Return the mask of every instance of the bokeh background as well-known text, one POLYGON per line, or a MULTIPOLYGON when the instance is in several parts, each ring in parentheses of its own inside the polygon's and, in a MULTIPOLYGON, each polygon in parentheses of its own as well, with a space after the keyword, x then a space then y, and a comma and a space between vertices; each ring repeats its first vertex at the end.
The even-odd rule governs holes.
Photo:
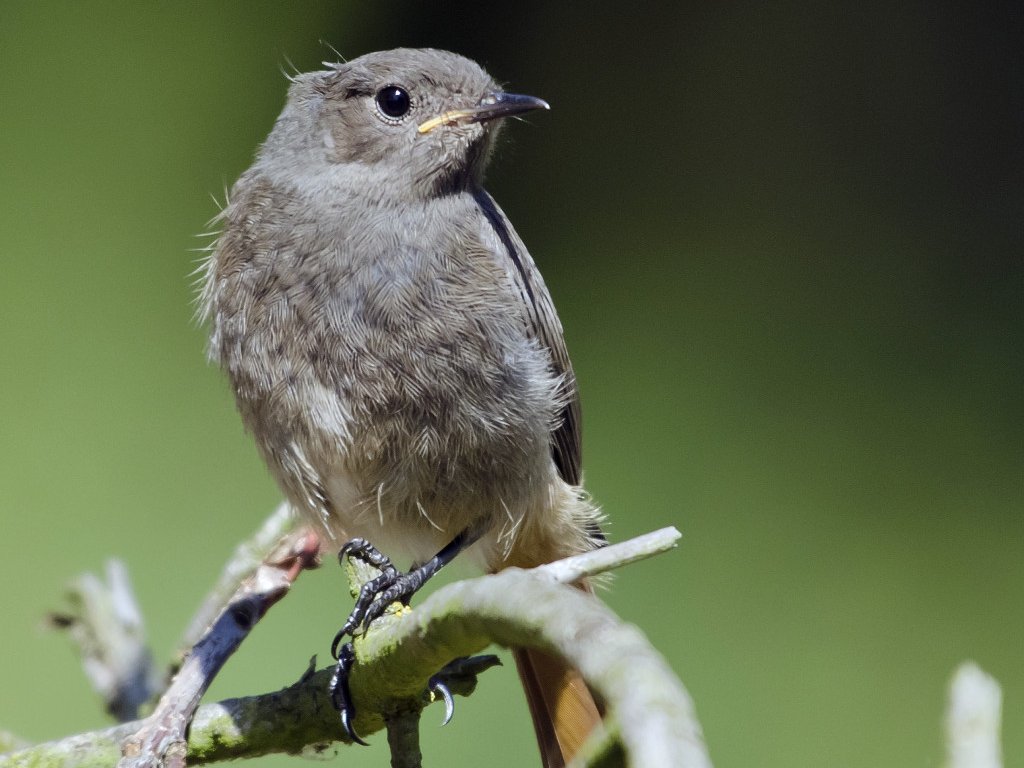
MULTIPOLYGON (((444 46, 475 58, 516 89, 548 98, 554 109, 509 127, 488 183, 535 254, 561 311, 584 395, 587 483, 611 516, 615 540, 673 523, 685 533, 678 551, 622 571, 606 599, 624 618, 643 627, 693 693, 717 766, 939 765, 944 687, 958 662, 974 658, 1004 685, 1006 765, 1024 765, 1024 387, 1024 120, 1022 11, 1020 3, 824 3, 795 0, 776 3, 508 3, 500 12, 484 3, 4 3, 0 15, 0 568, 3 649, 0 653, 0 726, 35 740, 105 725, 67 641, 39 626, 71 577, 117 554, 128 561, 159 658, 164 658, 230 551, 279 499, 237 417, 224 379, 204 361, 204 330, 193 322, 190 277, 215 200, 247 165, 284 101, 284 68, 315 69, 321 60, 402 45, 444 46)), ((296 680, 313 652, 326 661, 329 641, 349 603, 335 568, 311 574, 269 615, 216 682, 211 698, 271 690, 296 680)), ((448 765, 532 765, 533 738, 512 669, 493 671, 444 731, 425 718, 424 753, 448 765)), ((343 759, 385 765, 384 738, 343 759)))

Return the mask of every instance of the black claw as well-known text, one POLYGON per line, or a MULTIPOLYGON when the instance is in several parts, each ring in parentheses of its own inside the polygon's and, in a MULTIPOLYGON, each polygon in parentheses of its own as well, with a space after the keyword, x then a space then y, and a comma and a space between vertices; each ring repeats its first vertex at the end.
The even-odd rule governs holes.
POLYGON ((455 707, 454 697, 448 687, 439 677, 435 676, 429 680, 429 690, 439 695, 443 698, 445 705, 445 716, 442 723, 442 727, 448 724, 454 715, 455 707))
POLYGON ((341 722, 345 731, 352 741, 354 743, 364 746, 369 746, 368 742, 361 739, 355 731, 349 717, 349 710, 341 711, 341 722))
POLYGON ((341 646, 336 655, 337 663, 329 685, 329 694, 333 705, 339 712, 342 725, 346 733, 353 742, 365 746, 369 746, 367 742, 361 739, 354 729, 355 708, 352 702, 348 681, 349 672, 354 661, 354 651, 351 643, 346 643, 341 646))
POLYGON ((360 538, 354 538, 346 543, 338 553, 339 562, 343 562, 346 556, 354 557, 384 572, 398 572, 391 560, 366 539, 360 538))
POLYGON ((337 661, 339 658, 339 648, 345 636, 345 632, 339 631, 334 638, 331 645, 331 653, 333 658, 337 661))

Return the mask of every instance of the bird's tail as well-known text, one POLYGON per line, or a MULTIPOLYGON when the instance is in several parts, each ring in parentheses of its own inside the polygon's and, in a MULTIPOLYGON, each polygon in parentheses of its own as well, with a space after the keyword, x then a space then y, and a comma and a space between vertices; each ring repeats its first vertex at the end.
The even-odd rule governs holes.
POLYGON ((544 768, 563 768, 573 758, 589 735, 601 723, 601 711, 586 683, 578 672, 556 656, 534 649, 514 647, 513 654, 532 717, 544 768))

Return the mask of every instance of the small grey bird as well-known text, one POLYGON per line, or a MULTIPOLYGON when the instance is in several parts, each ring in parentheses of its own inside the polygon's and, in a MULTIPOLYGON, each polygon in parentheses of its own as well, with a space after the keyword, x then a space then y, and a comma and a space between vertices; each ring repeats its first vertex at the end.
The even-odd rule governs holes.
MULTIPOLYGON (((581 488, 580 415, 576 383, 552 300, 530 255, 503 212, 480 184, 502 118, 548 106, 540 99, 506 93, 481 67, 461 56, 438 50, 397 49, 368 55, 293 78, 286 106, 251 167, 235 184, 220 218, 223 229, 206 267, 202 306, 212 325, 209 353, 229 375, 243 420, 290 502, 330 540, 364 539, 421 564, 346 624, 346 629, 379 614, 388 601, 408 594, 462 549, 490 572, 510 565, 529 567, 594 548, 602 543, 599 512, 581 488)), ((559 661, 528 650, 516 654, 546 764, 562 765, 600 716, 580 677, 559 661)))

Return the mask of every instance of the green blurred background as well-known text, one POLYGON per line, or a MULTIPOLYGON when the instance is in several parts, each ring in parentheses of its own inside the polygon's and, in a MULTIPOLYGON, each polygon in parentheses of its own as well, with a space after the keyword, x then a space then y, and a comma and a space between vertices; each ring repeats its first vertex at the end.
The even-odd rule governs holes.
MULTIPOLYGON (((316 69, 321 60, 399 45, 434 45, 470 55, 516 89, 548 98, 554 109, 509 128, 488 182, 535 255, 561 311, 584 395, 587 483, 610 514, 614 540, 673 523, 685 533, 678 551, 623 571, 606 597, 614 610, 642 627, 691 689, 717 766, 939 765, 944 688, 955 664, 972 657, 1004 684, 1007 765, 1024 765, 1024 440, 1024 311, 1024 85, 1021 4, 861 3, 855 8, 799 0, 792 2, 601 4, 509 3, 501 14, 480 3, 5 3, 0 11, 0 517, 2 521, 3 651, 0 655, 0 726, 37 740, 105 724, 66 639, 39 628, 70 577, 120 554, 131 568, 155 648, 163 659, 230 551, 279 499, 237 417, 224 379, 203 361, 204 331, 192 322, 190 274, 217 198, 245 167, 284 102, 284 68, 316 69)), ((307 575, 231 661, 209 695, 219 697, 271 690, 296 680, 313 652, 326 661, 328 643, 348 605, 336 568, 307 575)), ((432 763, 532 765, 533 740, 512 669, 494 671, 443 732, 425 717, 425 752, 432 763)), ((379 734, 371 750, 342 757, 383 766, 387 751, 379 734)))

